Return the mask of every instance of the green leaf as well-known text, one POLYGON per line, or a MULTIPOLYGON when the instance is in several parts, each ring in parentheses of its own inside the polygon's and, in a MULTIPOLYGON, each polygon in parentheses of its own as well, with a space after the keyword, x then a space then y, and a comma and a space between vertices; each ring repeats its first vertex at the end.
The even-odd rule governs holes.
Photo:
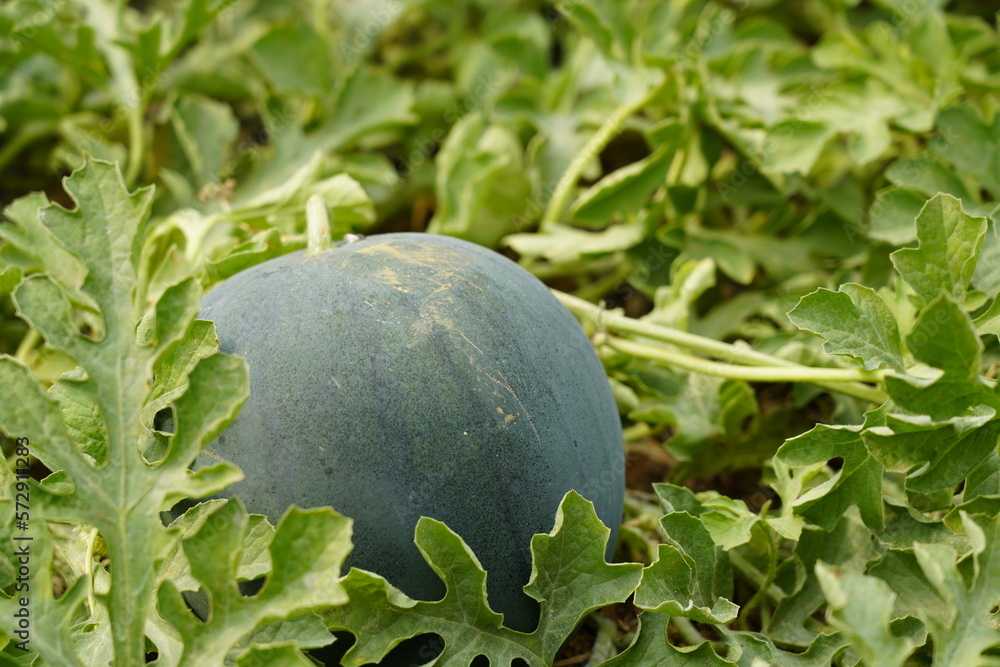
POLYGON ((209 284, 214 284, 241 271, 283 254, 290 249, 285 247, 280 232, 276 229, 271 228, 253 235, 245 242, 231 249, 228 254, 217 260, 206 264, 204 281, 209 284))
POLYGON ((741 632, 723 633, 729 639, 735 640, 743 650, 740 665, 748 664, 752 667, 762 660, 764 664, 780 667, 827 667, 834 663, 834 657, 843 650, 846 643, 842 635, 838 633, 817 635, 804 652, 793 652, 781 650, 766 636, 759 633, 741 632))
POLYGON ((76 442, 82 452, 91 458, 98 465, 103 465, 107 461, 109 437, 106 424, 98 405, 84 394, 74 390, 70 383, 60 382, 52 385, 48 393, 59 402, 69 436, 76 442))
POLYGON ((995 453, 968 476, 966 486, 963 490, 963 499, 970 499, 980 496, 993 496, 1000 495, 1000 458, 1000 453, 995 453))
MULTIPOLYGON (((885 581, 896 596, 894 614, 899 617, 908 615, 925 621, 933 617, 939 622, 946 623, 952 612, 949 604, 929 582, 922 571, 913 550, 916 544, 929 544, 918 540, 909 540, 899 548, 892 548, 882 555, 868 570, 868 574, 885 581)), ((951 534, 950 539, 960 541, 958 553, 965 553, 969 551, 969 545, 959 536, 951 534)))
POLYGON ((4 210, 4 216, 15 224, 0 226, 0 234, 5 241, 32 260, 22 268, 34 268, 45 267, 52 278, 58 282, 67 291, 74 302, 81 305, 91 305, 90 301, 80 290, 87 273, 87 269, 78 257, 69 251, 64 242, 44 223, 42 210, 48 203, 43 194, 35 193, 24 197, 15 201, 4 210))
POLYGON ((489 41, 492 48, 509 60, 520 71, 541 79, 546 76, 548 67, 548 55, 552 41, 552 34, 542 15, 534 13, 519 13, 511 12, 496 16, 495 20, 489 28, 489 41))
MULTIPOLYGON (((279 211, 303 193, 310 185, 318 180, 322 164, 322 150, 315 147, 314 143, 293 129, 289 129, 279 137, 280 140, 271 159, 245 181, 235 195, 232 206, 246 215, 266 215, 279 211)), ((268 229, 260 233, 266 233, 274 230, 268 229)))
POLYGON ((367 228, 376 221, 376 213, 374 203, 360 183, 347 174, 338 174, 316 183, 310 187, 307 193, 310 196, 314 194, 320 195, 329 209, 334 239, 339 238, 342 234, 367 228))
POLYGON ((635 35, 632 21, 627 12, 628 5, 610 0, 575 0, 571 2, 566 1, 557 3, 557 9, 594 41, 598 47, 608 58, 627 61, 631 58, 631 45, 635 35))
POLYGON ((12 562, 27 565, 27 576, 20 574, 19 584, 12 597, 0 596, 0 610, 3 616, 0 627, 13 648, 22 655, 31 650, 28 655, 45 655, 49 663, 74 667, 85 664, 79 656, 71 629, 87 597, 91 583, 89 577, 83 576, 70 583, 69 588, 56 599, 53 594, 52 569, 54 554, 52 537, 44 523, 32 517, 28 531, 19 531, 12 536, 14 501, 13 475, 4 462, 4 497, 0 503, 3 507, 4 528, 0 533, 11 551, 8 555, 12 562), (20 618, 27 618, 27 627, 19 627, 20 618))
POLYGON ((933 123, 935 108, 927 80, 916 77, 916 72, 921 68, 914 63, 913 50, 904 45, 898 32, 884 29, 883 23, 872 23, 863 31, 854 32, 840 25, 825 33, 819 43, 811 52, 812 59, 818 66, 828 70, 841 70, 847 75, 863 74, 877 80, 891 91, 893 97, 905 110, 895 113, 895 123, 911 132, 929 131, 933 123))
POLYGON ((970 319, 954 300, 944 294, 933 300, 919 315, 906 341, 909 348, 916 359, 932 367, 941 369, 949 377, 953 376, 971 382, 979 379, 979 367, 983 346, 976 335, 970 319))
POLYGON ((23 270, 17 266, 5 266, 0 272, 0 295, 6 295, 12 292, 17 285, 23 278, 23 270))
POLYGON ((991 496, 970 494, 971 499, 957 504, 945 515, 943 523, 948 529, 957 533, 963 532, 963 515, 973 516, 980 515, 989 518, 996 518, 1000 513, 1000 493, 991 496))
POLYGON ((834 134, 826 124, 818 122, 791 119, 780 122, 769 129, 765 141, 763 160, 763 169, 778 173, 794 173, 809 174, 827 143, 834 134))
POLYGON ((823 337, 826 341, 823 348, 829 353, 848 355, 861 361, 865 370, 873 370, 885 366, 901 372, 905 370, 904 354, 898 326, 894 315, 879 295, 870 288, 853 283, 843 285, 835 292, 822 288, 802 298, 788 316, 797 327, 823 337))
POLYGON ((976 332, 980 335, 992 334, 1000 337, 1000 298, 995 298, 989 307, 974 320, 974 324, 976 328, 976 332))
POLYGON ((986 231, 986 219, 970 216, 963 210, 961 201, 949 195, 939 194, 929 201, 921 211, 916 220, 919 247, 901 249, 892 254, 892 262, 903 278, 925 302, 931 302, 942 291, 959 304, 964 303, 966 290, 972 278, 986 231))
POLYGON ((927 200, 942 193, 953 196, 972 206, 976 199, 954 169, 948 165, 932 152, 915 156, 902 158, 893 163, 886 171, 886 177, 909 195, 904 196, 904 203, 909 209, 912 194, 920 197, 917 213, 925 204, 927 200))
POLYGON ((301 22, 288 25, 275 25, 253 45, 253 52, 260 66, 267 75, 275 89, 281 92, 290 92, 306 96, 321 97, 331 89, 333 69, 328 46, 309 24, 301 22))
POLYGON ((870 225, 866 231, 872 239, 881 240, 896 246, 907 244, 916 239, 916 229, 915 220, 926 203, 926 198, 921 194, 908 189, 889 187, 877 194, 868 214, 870 225))
POLYGON ((716 269, 715 262, 709 258, 698 260, 677 260, 671 267, 671 280, 669 284, 657 288, 654 295, 654 306, 652 311, 642 318, 646 320, 681 330, 687 330, 692 311, 696 300, 716 284, 716 269))
POLYGON ((853 516, 849 514, 840 519, 829 532, 814 528, 805 527, 794 549, 793 558, 786 560, 779 568, 776 583, 787 593, 779 601, 765 630, 768 637, 776 641, 782 641, 807 646, 815 640, 815 632, 806 627, 811 616, 825 604, 826 600, 815 573, 815 567, 819 560, 844 570, 863 571, 867 562, 876 556, 877 552, 873 544, 871 531, 853 516))
POLYGON ((852 648, 861 656, 863 664, 894 666, 902 666, 915 647, 908 637, 895 637, 890 629, 896 596, 883 580, 848 570, 838 570, 820 561, 816 565, 816 576, 829 603, 827 615, 832 625, 843 633, 850 640, 852 648))
POLYGON ((973 284, 981 291, 985 293, 988 297, 995 298, 1000 294, 1000 231, 996 222, 992 218, 1000 216, 1000 211, 995 211, 990 214, 991 220, 988 230, 985 236, 983 245, 973 277, 973 284))
POLYGON ((874 457, 889 469, 912 470, 905 480, 907 488, 917 492, 926 493, 946 489, 952 489, 989 458, 996 450, 996 445, 1000 432, 1000 421, 992 421, 981 427, 962 432, 955 424, 933 425, 890 417, 886 426, 867 429, 863 434, 864 441, 874 457))
MULTIPOLYGON (((174 520, 170 525, 171 529, 180 532, 180 540, 164 560, 160 568, 160 576, 170 579, 177 590, 183 592, 198 591, 203 585, 192 575, 190 565, 183 548, 183 541, 196 535, 226 500, 222 499, 211 499, 195 505, 174 520)), ((274 535, 274 528, 263 515, 249 515, 240 550, 236 575, 237 581, 249 581, 265 575, 272 569, 272 563, 269 549, 274 535)), ((203 604, 197 611, 203 616, 208 607, 207 600, 202 600, 203 604)))
POLYGON ((657 484, 655 490, 667 513, 661 518, 660 525, 667 539, 667 544, 660 545, 657 560, 643 572, 643 578, 635 597, 635 604, 641 608, 709 623, 728 623, 735 618, 738 608, 731 600, 731 574, 727 557, 705 520, 718 524, 718 506, 705 507, 686 489, 672 485, 657 484))
POLYGON ((882 465, 868 453, 861 436, 860 427, 819 425, 808 432, 787 440, 778 451, 777 456, 784 464, 794 467, 806 466, 826 462, 838 457, 843 459, 842 467, 828 481, 807 491, 794 502, 796 513, 808 518, 826 530, 831 530, 846 510, 853 505, 857 506, 865 523, 874 530, 882 529, 884 522, 882 495, 882 465))
POLYGON ((668 424, 674 427, 674 432, 665 443, 674 454, 683 460, 690 460, 709 450, 711 444, 736 435, 744 428, 746 419, 757 413, 758 408, 753 392, 745 382, 730 380, 692 373, 676 396, 642 405, 628 416, 634 419, 657 424, 668 424))
POLYGON ((997 398, 979 372, 983 349, 983 345, 968 314, 946 294, 940 294, 921 313, 905 341, 915 359, 939 371, 913 375, 892 376, 886 377, 886 387, 893 400, 904 409, 917 413, 930 415, 934 421, 944 421, 962 415, 969 415, 981 406, 988 410, 996 410, 1000 405, 997 398))
POLYGON ((182 340, 175 343, 170 350, 159 359, 154 367, 154 383, 142 412, 143 423, 149 428, 154 427, 154 418, 159 411, 167 407, 187 390, 189 385, 188 377, 199 361, 215 353, 218 346, 214 323, 198 320, 192 323, 190 332, 182 340))
POLYGON ((25 14, 11 32, 11 36, 30 44, 33 50, 46 53, 67 67, 92 85, 99 85, 105 82, 108 76, 108 67, 96 44, 98 39, 92 26, 84 24, 77 14, 84 12, 82 7, 73 7, 67 12, 44 11, 41 5, 34 12, 30 6, 25 8, 25 14))
MULTIPOLYGON (((351 548, 350 538, 351 522, 327 508, 310 510, 290 509, 279 523, 269 547, 273 569, 260 592, 251 597, 242 596, 236 584, 242 546, 247 539, 248 517, 240 501, 233 499, 217 505, 197 532, 182 543, 193 577, 204 585, 210 598, 208 619, 203 623, 188 609, 172 581, 163 582, 159 590, 159 611, 184 637, 183 665, 220 665, 240 639, 256 630, 266 621, 283 618, 294 618, 303 613, 317 611, 348 602, 346 592, 338 582, 343 561, 351 548)), ((276 627, 267 632, 255 633, 254 638, 264 647, 270 646, 276 627)), ((315 641, 309 641, 307 646, 316 646, 315 641)))
POLYGON ((181 50, 195 39, 204 28, 208 25, 223 11, 232 5, 228 0, 186 0, 175 6, 171 6, 169 11, 163 14, 157 11, 148 16, 148 24, 137 28, 133 34, 126 35, 121 41, 123 46, 129 49, 135 60, 136 70, 150 77, 155 76, 171 63, 181 50))
POLYGON ((389 129, 416 123, 419 119, 413 114, 414 98, 412 83, 399 80, 386 74, 374 72, 364 67, 351 71, 341 86, 328 121, 319 129, 315 138, 322 147, 330 151, 342 149, 354 144, 364 137, 389 129))
POLYGON ((770 463, 770 471, 773 475, 773 479, 765 472, 764 479, 778 495, 781 504, 780 517, 767 519, 769 523, 782 537, 797 541, 804 526, 804 521, 799 517, 795 516, 793 503, 800 495, 805 482, 826 464, 818 464, 800 470, 800 474, 795 474, 790 467, 781 461, 778 457, 773 457, 770 463))
MULTIPOLYGON (((750 511, 744 501, 730 498, 715 491, 706 491, 695 495, 689 489, 671 484, 658 483, 654 485, 654 489, 661 504, 668 513, 682 511, 698 518, 709 532, 715 544, 727 551, 749 542, 752 538, 753 527, 759 523, 771 524, 778 532, 784 535, 792 523, 784 518, 769 519, 750 511)), ((790 534, 790 539, 797 539, 800 526, 790 534)))
POLYGON ((257 667, 262 664, 271 667, 314 667, 315 663, 303 654, 295 646, 280 646, 253 647, 236 663, 241 667, 257 667))
MULTIPOLYGON (((664 185, 666 176, 677 147, 675 140, 663 144, 647 157, 612 172, 580 194, 568 211, 569 219, 578 222, 591 229, 602 229, 616 218, 631 219, 643 206, 647 197, 657 188, 664 185)), ((677 139, 681 136, 678 130, 677 139)))
POLYGON ((750 511, 744 501, 730 498, 713 491, 699 493, 703 511, 700 518, 708 530, 716 544, 727 551, 741 545, 745 544, 751 540, 753 527, 763 520, 760 516, 750 511))
MULTIPOLYGON (((173 403, 177 429, 166 445, 166 456, 153 468, 139 453, 152 438, 141 417, 153 380, 153 365, 187 335, 201 296, 196 281, 190 280, 167 290, 136 332, 147 305, 136 300, 137 271, 151 191, 128 193, 116 166, 91 159, 64 183, 77 208, 71 211, 52 204, 41 211, 40 220, 51 235, 73 249, 76 265, 86 267, 77 293, 96 311, 95 331, 83 333, 73 315, 69 289, 48 275, 40 274, 22 282, 13 295, 20 316, 41 333, 48 345, 72 356, 81 367, 65 380, 74 400, 57 388, 63 406, 46 393, 28 369, 7 357, 0 357, 0 376, 9 392, 0 396, 0 429, 33 438, 33 452, 56 474, 32 491, 32 519, 91 525, 100 532, 112 563, 109 585, 89 608, 95 622, 113 628, 108 638, 116 663, 142 662, 147 647, 145 635, 157 584, 155 564, 165 556, 175 536, 163 528, 158 513, 180 497, 212 494, 238 478, 238 472, 226 464, 193 475, 188 469, 199 449, 232 420, 247 392, 246 368, 242 361, 218 353, 201 360, 189 373, 187 390, 173 403), (88 450, 107 460, 97 468, 88 450)), ((149 626, 168 651, 173 650, 169 634, 155 630, 149 626)), ((53 664, 71 664, 43 652, 41 656, 53 664)))
POLYGON ((555 264, 568 263, 582 259, 606 255, 631 248, 642 240, 643 230, 641 226, 634 224, 621 224, 613 225, 600 232, 590 232, 557 223, 552 223, 546 227, 545 233, 524 233, 512 234, 504 238, 503 243, 515 251, 525 259, 545 259, 555 264))
POLYGON ((209 496, 242 479, 242 473, 231 464, 224 461, 191 474, 188 468, 205 444, 216 438, 235 417, 248 392, 248 382, 245 361, 230 355, 215 354, 200 361, 188 377, 188 389, 173 403, 176 422, 174 434, 169 439, 166 453, 160 465, 170 469, 176 479, 164 474, 164 479, 171 479, 171 486, 158 490, 162 495, 160 509, 165 510, 184 497, 199 498, 209 496), (238 398, 229 402, 214 400, 223 391, 229 391, 238 398))
POLYGON ((455 236, 489 247, 495 247, 501 238, 518 229, 518 220, 526 210, 530 190, 522 160, 523 149, 516 135, 502 125, 491 125, 481 113, 472 113, 459 120, 451 130, 436 159, 437 173, 436 190, 439 206, 428 226, 428 232, 455 236))
POLYGON ((192 184, 197 191, 212 185, 218 185, 225 176, 227 163, 230 159, 230 151, 239 131, 238 121, 228 105, 200 96, 186 95, 179 98, 172 111, 170 118, 180 148, 184 154, 193 178, 192 184))
POLYGON ((964 173, 973 177, 992 194, 995 199, 1000 199, 1000 127, 995 118, 990 126, 984 123, 976 109, 965 107, 956 107, 943 110, 938 116, 937 122, 938 130, 943 140, 936 144, 942 155, 964 173))
MULTIPOLYGON (((698 584, 707 565, 696 560, 697 551, 691 555, 676 547, 669 545, 660 545, 656 561, 644 571, 642 583, 636 593, 635 604, 641 608, 671 616, 679 616, 705 623, 722 624, 735 620, 739 607, 727 599, 713 596, 711 589, 703 591, 698 584)), ((688 523, 692 526, 698 524, 696 520, 688 523)), ((714 543, 711 549, 714 564, 714 543)), ((709 572, 709 576, 714 576, 714 572, 709 572)))
POLYGON ((378 661, 403 638, 434 632, 444 640, 444 650, 437 660, 439 664, 467 664, 478 655, 486 655, 493 664, 508 664, 518 657, 532 667, 550 665, 557 651, 585 614, 601 606, 625 599, 639 583, 641 564, 606 564, 604 557, 609 530, 600 523, 590 503, 572 491, 563 498, 552 533, 532 538, 533 572, 525 592, 541 604, 539 627, 531 634, 518 633, 502 625, 502 616, 491 610, 486 601, 486 573, 464 542, 440 522, 424 517, 417 524, 415 541, 430 565, 445 583, 446 595, 438 602, 414 601, 376 575, 353 568, 342 582, 352 603, 324 613, 331 630, 349 630, 358 640, 344 658, 343 665, 355 666, 378 661))
POLYGON ((980 664, 983 652, 1000 644, 1000 628, 990 624, 989 618, 1000 597, 1000 519, 964 515, 963 525, 972 545, 972 554, 963 562, 952 547, 936 544, 914 546, 914 555, 928 583, 947 605, 943 613, 935 613, 927 607, 917 611, 917 615, 927 626, 934 645, 934 664, 980 664))
POLYGON ((636 635, 631 644, 621 654, 601 664, 605 667, 644 667, 650 665, 665 665, 726 667, 737 663, 721 658, 714 651, 710 643, 706 641, 694 647, 677 648, 668 642, 669 614, 645 611, 639 614, 636 635))

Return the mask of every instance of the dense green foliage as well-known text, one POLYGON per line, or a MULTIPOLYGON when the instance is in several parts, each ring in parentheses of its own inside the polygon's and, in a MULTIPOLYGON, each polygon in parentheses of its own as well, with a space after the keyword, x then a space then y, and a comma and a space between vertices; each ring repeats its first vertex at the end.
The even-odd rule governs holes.
POLYGON ((404 638, 430 632, 442 639, 440 664, 467 665, 478 655, 545 666, 562 657, 594 664, 1000 665, 1000 394, 995 376, 1000 364, 1000 37, 993 3, 964 0, 573 0, 556 3, 463 1, 73 0, 21 0, 0 6, 0 310, 0 422, 8 458, 0 504, 0 664, 305 665, 337 628, 358 637, 344 665, 377 660, 404 638), (200 504, 166 529, 157 514, 182 496, 218 493, 241 476, 228 462, 187 473, 198 452, 231 421, 248 394, 244 362, 218 351, 213 326, 195 319, 202 292, 230 275, 305 246, 305 208, 320 198, 336 235, 409 230, 454 235, 507 253, 549 285, 584 325, 605 366, 625 427, 628 495, 613 565, 603 559, 608 533, 578 494, 566 495, 549 531, 532 539, 533 573, 525 592, 540 603, 539 627, 516 633, 489 607, 481 562, 449 527, 429 519, 417 523, 415 541, 448 590, 443 600, 412 600, 368 572, 340 572, 350 547, 350 521, 327 509, 289 512, 275 527, 233 499, 200 504), (31 653, 18 649, 19 571, 16 536, 30 535, 31 653), (16 503, 19 436, 31 440, 30 528, 17 528, 16 503), (179 591, 205 588, 213 611, 206 623, 189 614, 179 591), (255 596, 238 596, 236 581, 268 578, 255 596), (173 429, 156 421, 170 406, 173 429))

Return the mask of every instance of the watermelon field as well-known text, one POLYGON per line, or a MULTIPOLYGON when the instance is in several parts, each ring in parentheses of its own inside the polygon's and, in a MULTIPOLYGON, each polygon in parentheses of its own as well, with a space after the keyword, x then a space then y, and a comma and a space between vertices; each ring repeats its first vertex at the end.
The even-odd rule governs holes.
POLYGON ((0 667, 582 666, 1000 667, 1000 2, 975 0, 11 0, 0 5, 0 512, 0 667))

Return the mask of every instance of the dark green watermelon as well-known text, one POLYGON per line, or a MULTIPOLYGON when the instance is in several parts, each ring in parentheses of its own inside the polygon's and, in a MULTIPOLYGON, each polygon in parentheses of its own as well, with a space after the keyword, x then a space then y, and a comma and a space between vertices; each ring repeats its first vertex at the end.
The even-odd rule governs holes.
MULTIPOLYGON (((619 416, 602 366, 579 324, 540 281, 506 258, 482 247, 449 237, 404 233, 369 237, 311 257, 296 253, 266 262, 226 280, 204 297, 201 317, 216 323, 221 350, 247 359, 251 394, 236 421, 207 449, 241 466, 247 478, 229 489, 226 495, 239 495, 250 512, 265 514, 275 523, 291 504, 304 508, 329 505, 355 521, 355 547, 348 564, 379 573, 413 598, 438 599, 444 587, 412 543, 415 524, 422 514, 442 521, 464 538, 488 572, 488 601, 514 629, 532 630, 538 607, 521 591, 531 573, 530 537, 551 530, 558 503, 573 488, 595 504, 599 517, 612 531, 611 549, 622 513, 624 460, 619 416)), ((201 465, 215 460, 202 454, 201 465)))

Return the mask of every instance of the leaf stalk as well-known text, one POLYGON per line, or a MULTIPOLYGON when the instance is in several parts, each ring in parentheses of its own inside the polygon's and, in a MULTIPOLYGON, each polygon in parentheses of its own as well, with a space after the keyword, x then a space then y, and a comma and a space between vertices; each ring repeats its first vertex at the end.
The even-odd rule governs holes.
POLYGON ((619 106, 612 113, 576 154, 560 178, 544 212, 541 222, 542 229, 560 221, 573 190, 590 161, 596 157, 621 130, 622 126, 628 118, 646 105, 658 89, 655 87, 646 94, 633 101, 619 106))
POLYGON ((635 342, 621 338, 606 338, 604 342, 608 347, 624 353, 707 375, 756 382, 805 382, 821 386, 829 390, 878 404, 883 403, 887 397, 880 387, 861 383, 867 382, 880 384, 891 371, 886 370, 870 371, 859 369, 813 368, 753 350, 746 346, 731 344, 664 326, 620 315, 572 295, 552 289, 553 294, 577 317, 595 322, 605 331, 642 337, 676 346, 686 351, 713 357, 725 361, 712 361, 687 353, 652 344, 635 342))

